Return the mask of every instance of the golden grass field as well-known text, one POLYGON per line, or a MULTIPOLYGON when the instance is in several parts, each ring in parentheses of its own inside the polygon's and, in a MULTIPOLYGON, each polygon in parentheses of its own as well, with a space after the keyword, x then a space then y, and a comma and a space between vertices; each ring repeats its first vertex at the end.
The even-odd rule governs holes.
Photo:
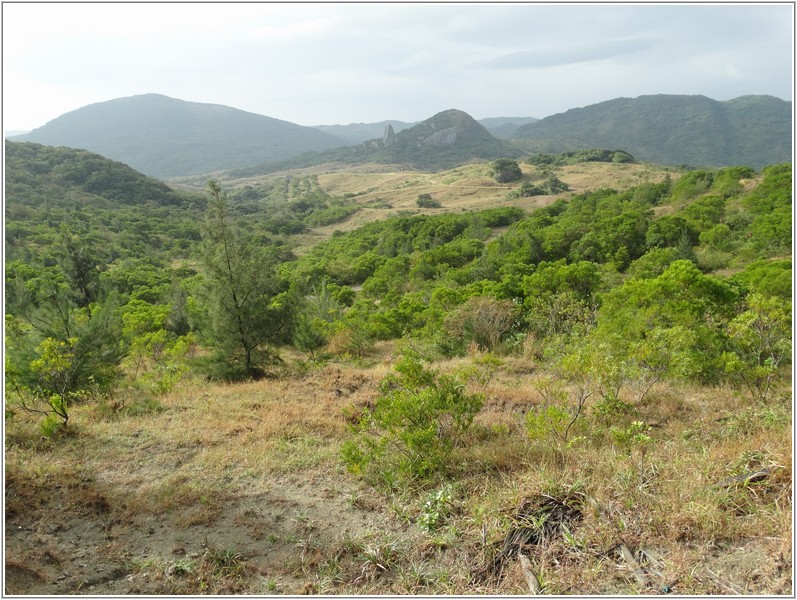
MULTIPOLYGON (((436 173, 408 170, 398 165, 370 164, 358 165, 330 164, 253 177, 233 179, 220 174, 220 182, 225 189, 255 184, 289 175, 296 177, 316 176, 322 190, 333 197, 355 193, 354 201, 362 208, 347 220, 291 237, 290 241, 296 248, 296 254, 302 254, 310 247, 330 237, 335 230, 347 232, 358 228, 369 222, 381 220, 401 214, 435 214, 481 210, 503 206, 517 206, 528 211, 551 203, 558 199, 605 187, 622 190, 648 182, 659 183, 668 175, 674 181, 681 175, 677 170, 647 163, 618 164, 592 162, 549 169, 570 187, 569 191, 557 196, 536 196, 507 200, 506 195, 520 183, 499 184, 489 174, 489 166, 485 163, 475 163, 436 173), (421 209, 416 204, 417 196, 427 193, 443 205, 438 209, 421 209)), ((203 192, 207 181, 207 176, 179 179, 175 187, 203 192)), ((540 168, 519 162, 525 179, 536 180, 541 178, 540 168)))

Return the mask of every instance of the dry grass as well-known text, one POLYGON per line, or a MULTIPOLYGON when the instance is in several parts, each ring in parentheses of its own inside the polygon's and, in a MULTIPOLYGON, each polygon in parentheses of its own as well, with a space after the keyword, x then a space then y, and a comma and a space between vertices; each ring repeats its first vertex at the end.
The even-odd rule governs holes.
MULTIPOLYGON (((336 231, 352 231, 370 222, 385 219, 406 211, 419 214, 440 214, 450 212, 476 211, 510 205, 529 211, 549 204, 559 198, 607 187, 622 190, 648 182, 658 183, 668 175, 677 180, 678 173, 671 173, 664 167, 647 164, 584 163, 554 169, 555 175, 570 186, 570 191, 562 196, 537 196, 507 200, 506 195, 518 186, 518 181, 511 184, 499 184, 491 177, 486 162, 462 166, 437 173, 404 170, 398 165, 365 164, 356 166, 331 164, 271 174, 259 177, 225 181, 223 185, 233 187, 281 178, 287 175, 300 176, 316 175, 322 191, 334 196, 355 193, 354 200, 362 208, 346 221, 314 229, 310 232, 292 236, 296 253, 301 255, 314 245, 328 238, 336 231), (416 203, 418 196, 427 193, 442 204, 441 209, 419 209, 416 203)), ((539 171, 535 166, 519 163, 525 176, 533 179, 541 177, 539 171)))
MULTIPOLYGON (((96 580, 95 589, 109 593, 297 593, 307 591, 335 594, 525 594, 528 583, 514 558, 500 577, 478 583, 473 577, 503 541, 523 500, 542 494, 555 498, 577 489, 586 499, 581 520, 567 531, 526 550, 546 592, 560 594, 625 594, 673 592, 681 594, 792 593, 791 416, 787 390, 766 404, 754 404, 731 389, 659 385, 635 410, 633 418, 652 424, 650 443, 624 446, 613 437, 610 426, 630 422, 631 416, 608 424, 597 419, 590 404, 570 446, 531 441, 525 431, 525 412, 543 400, 535 388, 545 373, 511 358, 489 378, 471 379, 470 388, 485 394, 485 405, 454 454, 450 479, 455 485, 455 501, 440 528, 427 534, 417 524, 427 493, 409 487, 398 495, 386 495, 361 485, 342 469, 338 453, 353 411, 375 402, 379 382, 391 370, 387 347, 380 347, 370 366, 329 365, 303 375, 236 385, 190 384, 162 399, 162 412, 102 418, 92 406, 76 406, 73 411, 74 435, 47 443, 38 438, 35 420, 20 414, 6 424, 6 521, 29 537, 7 534, 8 591, 51 593, 55 584, 74 592, 88 577, 58 583, 57 574, 74 566, 64 559, 80 547, 107 547, 108 581, 96 580), (760 467, 771 469, 769 476, 756 483, 718 486, 723 480, 760 467), (616 549, 622 543, 638 557, 648 578, 643 586, 616 549), (226 571, 207 549, 228 554, 232 564, 226 571)), ((442 372, 460 372, 472 365, 472 357, 438 363, 442 372)))

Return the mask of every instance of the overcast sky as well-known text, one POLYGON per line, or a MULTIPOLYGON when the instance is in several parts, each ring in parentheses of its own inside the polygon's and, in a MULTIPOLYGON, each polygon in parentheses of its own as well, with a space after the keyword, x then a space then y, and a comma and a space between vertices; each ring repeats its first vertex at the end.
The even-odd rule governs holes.
POLYGON ((2 5, 3 63, 3 129, 28 130, 86 104, 151 92, 191 101, 221 104, 303 125, 342 124, 388 120, 420 121, 448 108, 458 108, 477 118, 504 116, 543 117, 614 98, 654 94, 701 94, 721 101, 749 94, 768 94, 792 101, 793 79, 793 4, 658 5, 454 4, 292 4, 88 3, 84 4, 6 3, 2 5))

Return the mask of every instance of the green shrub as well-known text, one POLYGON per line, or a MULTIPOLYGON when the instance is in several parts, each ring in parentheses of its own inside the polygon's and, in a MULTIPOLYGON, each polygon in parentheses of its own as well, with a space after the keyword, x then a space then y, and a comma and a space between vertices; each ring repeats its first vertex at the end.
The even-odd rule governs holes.
POLYGON ((448 459, 456 443, 469 427, 482 405, 483 397, 479 394, 465 394, 463 383, 455 378, 424 367, 418 358, 407 354, 396 365, 397 375, 388 376, 381 385, 381 393, 372 411, 366 411, 355 427, 355 437, 345 443, 342 449, 343 460, 350 471, 363 477, 373 485, 390 487, 407 482, 422 482, 445 471, 448 459))
POLYGON ((610 430, 613 439, 616 444, 629 453, 634 447, 643 447, 651 443, 652 439, 647 433, 653 428, 642 421, 635 421, 625 428, 613 427, 610 430))
POLYGON ((451 484, 447 484, 438 490, 428 495, 418 519, 418 524, 428 532, 432 532, 439 528, 450 514, 452 509, 453 491, 451 484))
POLYGON ((432 198, 430 194, 426 193, 419 195, 416 201, 417 206, 421 208, 441 208, 442 206, 440 202, 432 198))
POLYGON ((523 175, 521 168, 515 160, 504 158, 493 161, 490 165, 490 173, 497 182, 501 183, 505 183, 520 179, 523 175))

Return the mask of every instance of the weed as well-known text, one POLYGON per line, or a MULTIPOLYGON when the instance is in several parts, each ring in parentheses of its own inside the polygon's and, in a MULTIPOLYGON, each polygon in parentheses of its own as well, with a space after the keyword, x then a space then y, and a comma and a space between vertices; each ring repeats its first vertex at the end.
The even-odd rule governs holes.
POLYGON ((453 498, 453 485, 447 484, 435 492, 429 495, 422 508, 420 516, 418 518, 418 524, 428 532, 432 532, 439 528, 445 521, 447 517, 451 514, 453 498))
POLYGON ((397 541, 388 540, 383 542, 374 542, 365 544, 358 560, 362 563, 361 569, 362 577, 366 580, 372 580, 391 570, 397 565, 400 554, 400 547, 397 541))
POLYGON ((269 578, 266 582, 266 587, 267 591, 271 592, 275 592, 278 591, 278 584, 276 579, 274 578, 269 578))
POLYGON ((185 577, 194 573, 196 569, 196 564, 191 559, 177 559, 170 565, 164 571, 167 576, 176 577, 185 577))
POLYGON ((428 562, 424 560, 410 560, 408 564, 400 569, 398 573, 398 578, 405 593, 412 594, 417 594, 436 584, 438 578, 428 562))
POLYGON ((209 546, 204 554, 202 558, 204 564, 210 571, 213 575, 234 576, 238 576, 243 573, 246 561, 246 557, 232 546, 228 547, 219 547, 209 546))
POLYGON ((620 447, 629 452, 634 448, 642 448, 651 443, 652 439, 647 433, 653 429, 642 421, 635 421, 625 428, 612 427, 610 431, 613 439, 620 447))

